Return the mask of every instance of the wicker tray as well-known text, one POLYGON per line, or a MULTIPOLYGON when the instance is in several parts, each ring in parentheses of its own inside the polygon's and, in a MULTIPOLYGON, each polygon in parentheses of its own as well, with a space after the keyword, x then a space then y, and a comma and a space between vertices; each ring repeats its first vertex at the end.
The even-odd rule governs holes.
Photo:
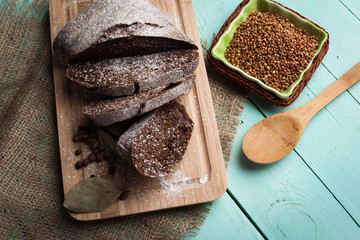
POLYGON ((322 28, 313 22, 296 12, 274 1, 273 2, 293 12, 302 18, 312 23, 326 32, 327 36, 328 36, 326 41, 318 54, 313 61, 309 69, 305 72, 301 81, 298 86, 294 89, 292 94, 288 98, 284 99, 280 98, 274 94, 264 89, 256 83, 250 81, 245 78, 239 73, 235 71, 230 69, 221 62, 213 57, 211 53, 213 48, 219 40, 222 34, 226 31, 230 24, 239 14, 242 9, 250 0, 243 0, 240 4, 225 22, 216 36, 213 41, 208 51, 207 57, 210 64, 221 74, 229 79, 234 81, 241 85, 250 90, 265 100, 270 103, 281 107, 285 107, 290 105, 297 99, 299 95, 310 80, 315 71, 326 54, 328 50, 329 46, 329 34, 322 28))

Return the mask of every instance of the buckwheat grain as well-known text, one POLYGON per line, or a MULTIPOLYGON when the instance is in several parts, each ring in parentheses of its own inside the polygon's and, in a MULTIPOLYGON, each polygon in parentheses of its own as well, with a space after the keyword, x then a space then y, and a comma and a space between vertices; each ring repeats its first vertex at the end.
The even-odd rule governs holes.
POLYGON ((269 86, 281 92, 285 91, 298 77, 307 66, 314 56, 318 46, 318 42, 316 37, 307 33, 305 30, 295 27, 290 21, 276 14, 270 13, 253 12, 237 29, 231 42, 228 46, 225 52, 225 58, 233 65, 243 70, 248 74, 260 80, 269 86))

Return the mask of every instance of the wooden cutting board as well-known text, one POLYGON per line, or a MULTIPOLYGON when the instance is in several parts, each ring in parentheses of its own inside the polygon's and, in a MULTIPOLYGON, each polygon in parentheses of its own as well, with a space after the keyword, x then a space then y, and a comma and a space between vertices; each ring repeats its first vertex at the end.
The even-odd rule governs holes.
MULTIPOLYGON (((196 72, 196 81, 191 91, 188 95, 180 97, 178 101, 185 105, 187 111, 194 122, 194 131, 184 158, 171 175, 159 178, 148 178, 138 173, 131 167, 125 165, 118 169, 114 176, 108 176, 106 162, 91 164, 80 170, 76 170, 74 164, 81 158, 74 155, 75 150, 82 149, 82 160, 86 158, 89 153, 87 147, 82 144, 72 142, 72 136, 76 133, 78 126, 88 123, 81 110, 87 101, 82 89, 66 78, 64 69, 53 57, 53 68, 56 105, 61 162, 64 192, 65 196, 78 181, 94 175, 112 179, 116 183, 131 191, 127 200, 117 202, 107 209, 101 212, 88 214, 70 213, 75 219, 84 221, 101 219, 183 206, 213 201, 225 193, 227 183, 226 172, 220 142, 210 90, 203 58, 200 53, 200 62, 196 72)), ((163 12, 177 27, 185 32, 189 37, 195 41, 201 52, 201 47, 191 0, 152 0, 151 2, 163 12)), ((52 42, 57 34, 67 22, 95 1, 92 0, 49 0, 51 38, 52 42)))

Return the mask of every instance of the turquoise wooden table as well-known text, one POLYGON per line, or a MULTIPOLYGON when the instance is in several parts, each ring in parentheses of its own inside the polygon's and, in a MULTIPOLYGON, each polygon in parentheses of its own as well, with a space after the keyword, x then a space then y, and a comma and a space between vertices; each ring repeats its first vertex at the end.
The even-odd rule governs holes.
MULTIPOLYGON (((278 2, 298 12, 326 29, 330 35, 330 49, 309 83, 294 104, 284 109, 273 106, 251 93, 243 110, 235 139, 227 172, 228 176, 228 189, 224 196, 214 202, 209 215, 196 239, 360 239, 360 86, 359 82, 319 112, 309 124, 294 151, 279 162, 269 165, 258 165, 251 162, 244 156, 241 147, 243 136, 250 127, 264 118, 280 112, 300 106, 313 98, 353 66, 360 61, 360 0, 304 0, 300 1, 290 0, 279 0, 278 2)), ((223 23, 241 1, 238 0, 192 0, 201 38, 211 44, 214 33, 218 32, 223 23)))

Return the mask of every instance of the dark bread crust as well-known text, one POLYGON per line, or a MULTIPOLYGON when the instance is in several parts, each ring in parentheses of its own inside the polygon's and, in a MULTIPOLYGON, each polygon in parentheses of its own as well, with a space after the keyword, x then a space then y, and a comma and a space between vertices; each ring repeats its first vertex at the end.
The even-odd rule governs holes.
POLYGON ((153 110, 173 100, 178 97, 189 93, 194 82, 194 75, 190 75, 184 80, 179 83, 169 86, 165 89, 161 88, 156 89, 146 92, 127 97, 123 97, 99 102, 93 102, 86 106, 83 111, 88 118, 100 125, 105 126, 118 122, 126 120, 153 110))
POLYGON ((155 112, 155 110, 150 112, 143 115, 141 119, 137 121, 133 124, 131 126, 128 130, 121 135, 116 146, 116 148, 118 152, 122 158, 122 160, 124 160, 131 164, 132 164, 131 156, 130 151, 131 145, 136 137, 144 126, 148 123, 148 122, 153 116, 155 112))
POLYGON ((67 66, 76 62, 94 59, 135 55, 139 55, 165 51, 176 49, 197 49, 195 43, 179 30, 154 6, 147 0, 98 0, 92 5, 77 16, 72 20, 59 32, 54 41, 53 48, 55 56, 60 63, 67 66))
POLYGON ((184 155, 192 133, 193 127, 193 123, 183 106, 175 101, 173 101, 152 112, 147 114, 140 120, 130 127, 119 139, 117 146, 117 150, 124 159, 133 164, 138 171, 145 176, 154 177, 164 176, 172 172, 174 168, 182 159, 184 155))
POLYGON ((143 92, 173 83, 177 82, 195 71, 199 61, 199 53, 195 50, 176 50, 172 51, 139 56, 105 59, 107 60, 95 60, 76 64, 69 67, 66 73, 67 77, 73 81, 84 87, 92 93, 100 95, 115 96, 125 96, 143 92))

